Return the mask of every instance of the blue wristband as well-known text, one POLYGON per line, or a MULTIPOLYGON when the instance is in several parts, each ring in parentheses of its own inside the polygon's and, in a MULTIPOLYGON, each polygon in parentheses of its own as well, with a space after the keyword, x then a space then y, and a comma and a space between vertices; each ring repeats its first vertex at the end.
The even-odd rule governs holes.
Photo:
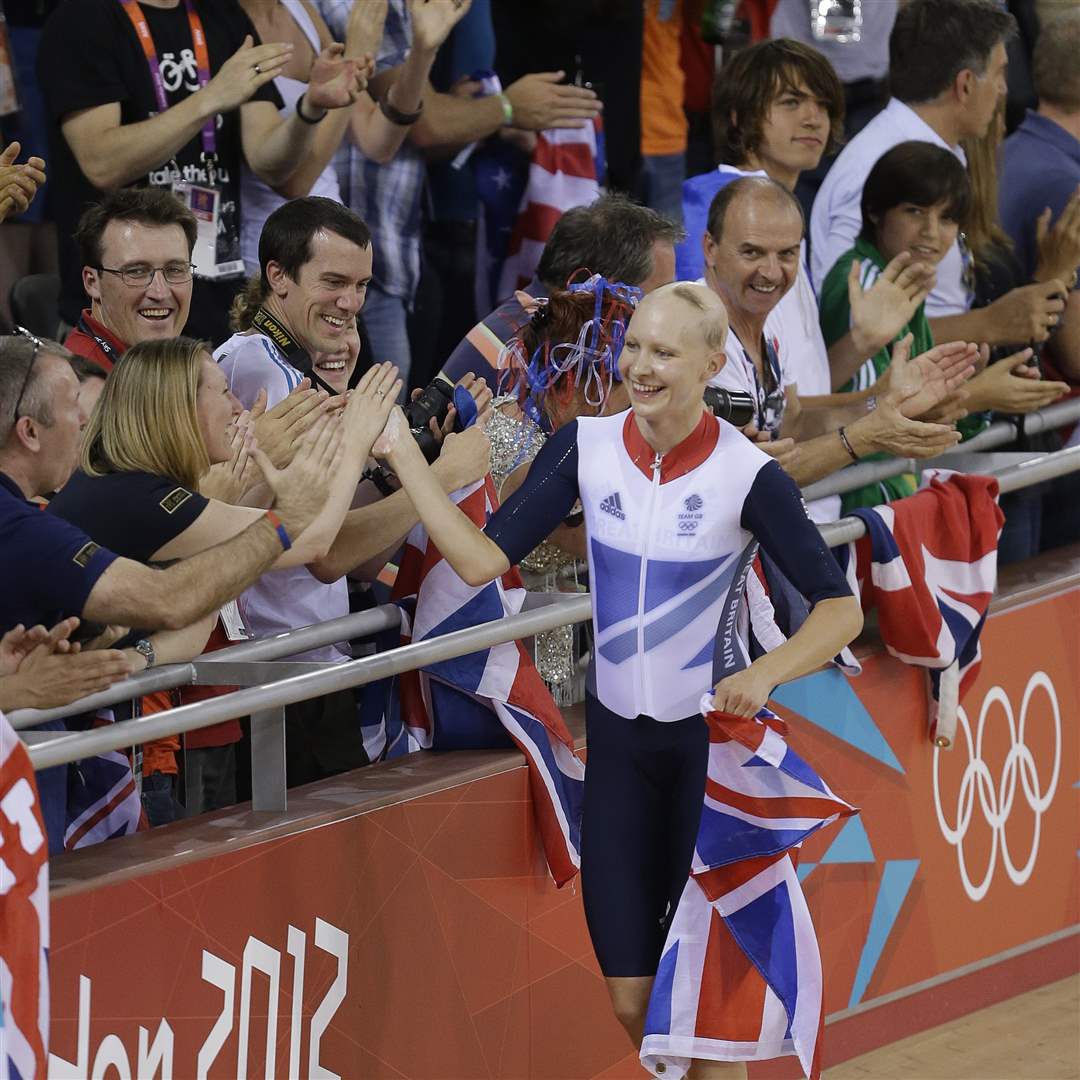
POLYGON ((284 551, 288 551, 291 547, 292 543, 287 531, 281 521, 273 510, 268 510, 265 515, 274 528, 284 551))

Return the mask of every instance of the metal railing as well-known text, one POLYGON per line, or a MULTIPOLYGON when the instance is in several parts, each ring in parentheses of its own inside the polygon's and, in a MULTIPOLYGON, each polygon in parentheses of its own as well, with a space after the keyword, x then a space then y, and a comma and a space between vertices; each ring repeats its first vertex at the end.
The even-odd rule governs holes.
POLYGON ((171 664, 145 671, 114 684, 106 690, 79 700, 71 705, 44 710, 24 709, 14 711, 7 716, 15 730, 27 729, 50 721, 94 711, 152 693, 193 685, 249 685, 272 680, 253 676, 261 674, 255 663, 278 661, 273 667, 266 665, 265 674, 271 677, 281 669, 280 660, 350 639, 369 635, 400 627, 400 610, 396 605, 386 604, 364 611, 274 635, 242 642, 200 656, 189 662, 171 664), (225 666, 242 664, 249 665, 246 679, 242 669, 226 670, 225 666))
MULTIPOLYGON (((253 810, 285 810, 284 706, 353 687, 566 625, 587 621, 591 615, 590 595, 530 594, 537 606, 518 614, 344 663, 319 665, 263 663, 352 637, 399 626, 399 612, 394 604, 259 640, 241 643, 186 663, 141 674, 65 708, 43 711, 21 710, 11 715, 15 726, 23 729, 50 720, 85 712, 157 690, 192 684, 250 684, 245 688, 220 697, 83 732, 41 733, 28 748, 34 769, 42 769, 250 715, 251 719, 253 810)), ((1080 447, 1073 447, 994 471, 1003 494, 1080 469, 1080 447)), ((819 528, 830 547, 849 542, 865 534, 865 525, 852 516, 819 528)))
MULTIPOLYGON (((910 459, 894 458, 884 461, 870 461, 850 466, 803 488, 804 497, 809 501, 856 490, 866 485, 906 473, 917 472, 923 468, 947 467, 947 455, 989 450, 1014 442, 1021 434, 1021 421, 1009 419, 998 419, 976 436, 948 450, 936 459, 910 459)), ((1056 403, 1024 417, 1022 425, 1024 435, 1033 435, 1060 428, 1080 420, 1080 397, 1056 403)))
POLYGON ((591 599, 587 593, 557 599, 517 615, 492 621, 346 663, 329 665, 327 669, 285 678, 272 684, 249 687, 220 697, 78 733, 50 733, 49 739, 27 747, 35 771, 247 716, 251 716, 253 810, 285 810, 284 706, 354 687, 569 624, 586 621, 591 617, 591 599))

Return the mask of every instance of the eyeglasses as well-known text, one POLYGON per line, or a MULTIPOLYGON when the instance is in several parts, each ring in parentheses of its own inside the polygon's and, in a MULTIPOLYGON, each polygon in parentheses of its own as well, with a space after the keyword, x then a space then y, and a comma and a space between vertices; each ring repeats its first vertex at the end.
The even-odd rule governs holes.
POLYGON ((38 352, 43 346, 42 340, 21 326, 15 326, 15 334, 26 338, 33 343, 34 347, 22 381, 21 387, 13 409, 12 425, 16 424, 20 416, 20 407, 30 381, 38 352))
POLYGON ((101 272, 105 272, 119 276, 125 285, 132 288, 144 288, 150 285, 156 274, 160 271, 166 283, 172 285, 184 284, 191 281, 195 263, 170 263, 159 267, 139 266, 118 269, 99 266, 94 268, 101 272))

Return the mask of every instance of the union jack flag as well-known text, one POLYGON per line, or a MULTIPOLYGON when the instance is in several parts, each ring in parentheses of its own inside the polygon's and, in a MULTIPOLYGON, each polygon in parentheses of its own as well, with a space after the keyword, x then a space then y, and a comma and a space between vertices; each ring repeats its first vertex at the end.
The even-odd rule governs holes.
MULTIPOLYGON (((38 789, 51 854, 90 846, 105 840, 148 828, 129 756, 122 751, 113 751, 40 771, 37 777, 38 789)), ((43 724, 38 730, 80 730, 112 723, 115 718, 113 709, 104 709, 98 714, 86 714, 43 724)))
POLYGON ((836 551, 855 594, 860 595, 864 610, 876 606, 882 639, 888 652, 905 662, 929 669, 929 735, 941 747, 951 746, 955 738, 958 702, 976 678, 981 662, 979 637, 996 584, 997 544, 1004 517, 997 504, 998 486, 995 478, 933 470, 923 474, 923 489, 895 503, 853 511, 866 525, 868 535, 836 551))
MULTIPOLYGON (((112 751, 74 762, 69 767, 67 802, 67 819, 64 837, 64 850, 75 850, 147 828, 129 755, 122 751, 112 751)), ((110 716, 95 718, 94 727, 113 722, 110 716)))
POLYGON ((701 705, 709 727, 710 747, 704 806, 689 879, 678 904, 659 965, 650 1000, 639 1058, 649 1071, 668 1080, 685 1076, 693 1060, 757 1060, 796 1054, 807 1076, 816 1077, 820 1068, 820 1036, 823 1024, 823 979, 816 937, 791 854, 812 833, 858 811, 835 794, 785 742, 782 721, 765 708, 752 720, 710 710, 712 701, 707 694, 701 705))
POLYGON ((0 1080, 45 1080, 47 1067, 49 1013, 48 948, 49 944, 47 839, 32 767, 23 743, 0 712, 0 1080))
MULTIPOLYGON (((398 687, 401 720, 413 749, 456 749, 516 745, 526 757, 534 810, 551 876, 560 887, 572 878, 580 867, 580 827, 585 767, 574 751, 573 737, 523 645, 515 640, 401 675, 398 687)), ((394 590, 394 599, 402 605, 404 639, 416 642, 519 612, 526 594, 517 569, 479 588, 467 585, 441 556, 421 525, 409 534, 394 590)), ((491 476, 450 496, 474 523, 482 527, 498 503, 491 476)))

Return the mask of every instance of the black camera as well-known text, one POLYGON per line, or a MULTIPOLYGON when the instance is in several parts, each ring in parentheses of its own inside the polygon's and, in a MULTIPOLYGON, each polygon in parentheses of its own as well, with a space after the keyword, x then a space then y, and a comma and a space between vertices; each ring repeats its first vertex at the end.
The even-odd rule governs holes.
POLYGON ((430 429, 430 420, 434 418, 439 426, 444 423, 453 402, 455 386, 442 377, 437 377, 428 384, 417 398, 405 405, 403 410, 414 438, 428 463, 433 463, 439 455, 440 445, 430 429))
POLYGON ((706 386, 703 397, 706 407, 717 417, 737 427, 741 428, 754 421, 757 413, 756 404, 753 396, 745 391, 730 390, 712 386, 706 386))

